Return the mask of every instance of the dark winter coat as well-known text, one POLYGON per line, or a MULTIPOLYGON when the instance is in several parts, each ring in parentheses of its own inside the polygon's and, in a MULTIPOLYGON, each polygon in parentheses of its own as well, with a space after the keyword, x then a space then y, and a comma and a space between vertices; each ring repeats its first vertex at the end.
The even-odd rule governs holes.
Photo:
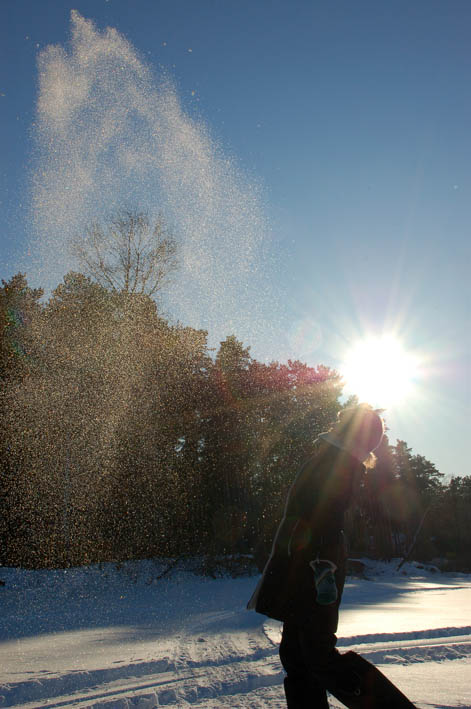
POLYGON ((289 491, 282 520, 277 531, 270 556, 260 581, 248 605, 256 611, 282 621, 302 621, 313 617, 317 611, 314 575, 309 563, 316 559, 327 559, 334 562, 338 568, 336 575, 339 598, 335 605, 338 610, 345 574, 346 550, 343 532, 345 512, 349 505, 354 491, 364 470, 364 466, 348 452, 325 441, 318 441, 314 455, 307 460, 298 473, 289 491))

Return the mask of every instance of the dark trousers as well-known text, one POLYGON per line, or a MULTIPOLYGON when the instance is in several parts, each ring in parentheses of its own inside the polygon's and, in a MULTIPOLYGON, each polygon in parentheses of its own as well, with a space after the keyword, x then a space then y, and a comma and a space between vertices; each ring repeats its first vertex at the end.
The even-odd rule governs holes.
MULTIPOLYGON (((335 558, 338 568, 335 577, 339 597, 335 603, 325 606, 315 605, 307 619, 284 622, 280 651, 280 659, 287 674, 284 681, 288 709, 328 709, 326 688, 330 688, 342 672, 341 655, 336 649, 339 608, 345 581, 345 565, 346 555, 342 536, 342 546, 326 558, 335 558)), ((350 684, 347 678, 346 685, 350 684)))
POLYGON ((413 704, 372 664, 352 651, 341 655, 335 648, 336 638, 334 633, 322 632, 318 624, 309 621, 303 624, 285 623, 280 648, 280 657, 287 674, 284 681, 288 709, 328 709, 327 690, 331 693, 350 709, 414 709, 413 704))
POLYGON ((280 647, 280 658, 286 673, 284 684, 288 709, 328 709, 326 686, 331 684, 330 680, 336 674, 339 654, 335 648, 336 636, 332 633, 324 633, 318 634, 310 622, 300 625, 285 622, 280 647))

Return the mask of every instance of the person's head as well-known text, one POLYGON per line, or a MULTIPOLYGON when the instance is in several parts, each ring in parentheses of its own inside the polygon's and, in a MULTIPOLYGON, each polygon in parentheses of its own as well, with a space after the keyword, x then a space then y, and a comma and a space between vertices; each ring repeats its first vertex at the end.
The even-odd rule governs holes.
POLYGON ((359 404, 361 405, 346 408, 340 411, 332 432, 337 440, 342 443, 342 447, 348 450, 369 468, 373 467, 376 461, 373 451, 379 446, 384 434, 384 424, 382 418, 368 404, 359 404))

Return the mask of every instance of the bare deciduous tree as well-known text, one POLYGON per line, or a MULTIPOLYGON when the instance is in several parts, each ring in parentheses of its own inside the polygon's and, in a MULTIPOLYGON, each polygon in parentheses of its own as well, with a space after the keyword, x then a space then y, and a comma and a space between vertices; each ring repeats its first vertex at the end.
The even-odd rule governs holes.
POLYGON ((116 291, 141 294, 153 295, 160 290, 164 281, 177 266, 176 256, 177 244, 160 213, 152 226, 148 214, 134 210, 120 211, 106 226, 96 220, 86 227, 84 236, 75 240, 72 245, 72 251, 79 261, 86 274, 106 288, 116 291))

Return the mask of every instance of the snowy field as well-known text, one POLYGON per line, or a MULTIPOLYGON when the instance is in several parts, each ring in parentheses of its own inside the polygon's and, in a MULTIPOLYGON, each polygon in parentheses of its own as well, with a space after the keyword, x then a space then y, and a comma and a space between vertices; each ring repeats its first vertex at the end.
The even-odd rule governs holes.
MULTIPOLYGON (((281 625, 244 609, 257 577, 207 579, 180 569, 157 581, 159 570, 152 562, 127 563, 119 572, 111 565, 64 571, 24 571, 0 568, 0 577, 6 584, 0 588, 0 706, 30 709, 44 707, 100 707, 104 709, 151 709, 162 706, 187 707, 284 707, 281 667, 276 653, 281 625)), ((346 587, 338 635, 340 649, 354 649, 373 662, 410 697, 418 707, 454 708, 471 706, 471 576, 440 574, 408 563, 399 574, 393 565, 368 563, 366 579, 350 579, 346 587)), ((331 698, 332 707, 343 706, 331 698)))

